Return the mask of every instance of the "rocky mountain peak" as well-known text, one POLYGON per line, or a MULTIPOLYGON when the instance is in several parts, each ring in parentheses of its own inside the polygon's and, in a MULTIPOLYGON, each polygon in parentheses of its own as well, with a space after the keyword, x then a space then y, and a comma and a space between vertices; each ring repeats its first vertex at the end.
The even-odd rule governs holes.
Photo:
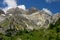
POLYGON ((30 14, 34 13, 38 11, 38 9, 34 7, 30 7, 32 8, 28 9, 28 13, 30 14))
POLYGON ((52 12, 49 10, 45 8, 44 8, 40 11, 49 15, 52 15, 52 12))
POLYGON ((60 17, 60 13, 55 13, 57 14, 54 14, 52 18, 53 18, 53 22, 56 22, 60 17))
MULTIPOLYGON (((44 28, 48 28, 48 26, 51 22, 52 24, 54 20, 54 23, 56 19, 60 17, 60 14, 56 14, 52 16, 50 11, 46 9, 41 10, 41 11, 37 9, 34 7, 31 8, 27 10, 24 10, 18 7, 14 8, 12 8, 8 9, 5 15, 7 16, 3 17, 5 19, 2 21, 6 20, 7 17, 9 21, 10 20, 9 22, 11 22, 13 18, 14 22, 13 20, 14 25, 18 25, 18 29, 22 29, 21 28, 25 29, 26 27, 27 30, 38 29, 42 27, 44 28), (10 15, 10 16, 9 17, 9 15, 10 15), (11 20, 11 18, 12 18, 12 19, 11 20)), ((0 18, 2 18, 1 16, 0 18)), ((4 23, 4 22, 3 21, 3 23, 4 23)), ((8 25, 9 25, 9 24, 8 23, 8 25)), ((13 25, 13 24, 12 23, 12 25, 13 25)))

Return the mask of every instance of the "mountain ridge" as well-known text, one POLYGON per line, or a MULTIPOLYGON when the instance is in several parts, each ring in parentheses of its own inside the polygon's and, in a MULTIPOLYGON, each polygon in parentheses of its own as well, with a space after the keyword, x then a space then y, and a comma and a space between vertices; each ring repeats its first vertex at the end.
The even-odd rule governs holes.
MULTIPOLYGON (((1 21, 0 24, 2 27, 3 25, 1 25, 1 22, 6 25, 7 27, 11 27, 7 25, 10 25, 10 23, 13 23, 11 24, 12 25, 12 29, 14 29, 15 28, 16 30, 23 30, 25 29, 30 31, 34 29, 37 30, 41 28, 44 28, 47 29, 50 23, 55 23, 55 21, 57 21, 60 18, 60 14, 56 14, 52 16, 50 13, 44 11, 44 10, 41 10, 42 11, 38 10, 36 8, 34 8, 33 7, 31 9, 25 10, 18 8, 17 6, 16 8, 12 8, 6 11, 6 13, 4 13, 4 14, 2 13, 2 14, 0 14, 1 17, 0 18, 2 18, 3 17, 4 20, 2 20, 2 21, 0 20, 1 21), (9 21, 8 21, 8 24, 7 23, 4 23, 4 20, 8 19, 9 21), (3 15, 5 15, 4 17, 3 15), (57 16, 57 15, 59 15, 57 16), (56 17, 54 18, 54 17, 56 17), (2 14, 3 14, 3 15, 2 14), (12 22, 11 22, 12 21, 12 22)), ((3 10, 1 12, 2 12, 3 10)), ((8 29, 8 28, 7 28, 8 29)))

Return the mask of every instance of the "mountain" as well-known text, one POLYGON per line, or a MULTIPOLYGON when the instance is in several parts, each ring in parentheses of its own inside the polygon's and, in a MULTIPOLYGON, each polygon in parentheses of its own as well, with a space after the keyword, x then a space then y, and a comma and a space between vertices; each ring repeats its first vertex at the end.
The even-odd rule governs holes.
POLYGON ((0 22, 4 20, 5 19, 4 15, 5 17, 5 13, 1 8, 0 10, 0 22))
POLYGON ((34 13, 38 11, 38 9, 34 7, 31 7, 31 8, 27 10, 28 14, 30 14, 34 13))
POLYGON ((0 20, 0 25, 2 27, 2 29, 4 29, 5 32, 7 29, 16 29, 16 30, 23 30, 26 29, 26 30, 30 31, 35 29, 36 30, 43 28, 47 29, 48 28, 50 23, 53 23, 58 20, 57 18, 60 18, 60 14, 54 14, 54 15, 51 15, 51 12, 48 10, 47 9, 39 10, 33 7, 27 10, 24 10, 18 7, 15 8, 11 8, 7 10, 5 14, 2 9, 2 11, 0 10, 0 13, 2 13, 0 14, 0 18, 1 18, 1 20, 0 20), (4 14, 5 16, 1 16, 1 14, 4 14), (4 19, 3 21, 2 19, 4 19), (2 20, 2 21, 1 20, 2 20))
POLYGON ((55 13, 57 14, 54 14, 52 18, 54 23, 60 18, 60 13, 55 13))

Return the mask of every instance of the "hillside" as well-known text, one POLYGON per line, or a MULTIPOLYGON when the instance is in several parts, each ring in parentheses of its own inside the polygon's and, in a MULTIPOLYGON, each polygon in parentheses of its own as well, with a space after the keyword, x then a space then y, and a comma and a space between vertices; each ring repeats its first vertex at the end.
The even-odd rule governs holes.
POLYGON ((48 12, 43 9, 44 10, 39 10, 33 7, 27 10, 24 10, 20 8, 16 7, 17 8, 11 8, 6 11, 6 14, 1 8, 0 13, 0 40, 60 40, 60 30, 59 32, 60 28, 60 14, 58 13, 57 13, 53 15, 52 14, 48 12))

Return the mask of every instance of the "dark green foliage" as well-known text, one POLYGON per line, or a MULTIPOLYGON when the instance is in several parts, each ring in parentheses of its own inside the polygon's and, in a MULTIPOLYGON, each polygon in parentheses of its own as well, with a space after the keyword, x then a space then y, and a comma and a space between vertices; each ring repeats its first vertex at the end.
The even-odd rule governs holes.
POLYGON ((10 29, 6 30, 6 36, 11 37, 13 34, 14 36, 14 33, 15 29, 10 29))
POLYGON ((56 32, 60 32, 60 17, 56 22, 55 24, 56 30, 56 32))
POLYGON ((55 25, 56 27, 60 25, 60 18, 56 21, 55 25))
POLYGON ((52 24, 50 24, 49 27, 49 29, 53 29, 55 26, 52 24))
POLYGON ((5 40, 3 38, 3 34, 1 32, 0 34, 0 40, 5 40))
POLYGON ((22 35, 23 33, 24 32, 20 30, 16 33, 16 37, 18 35, 22 35))
POLYGON ((56 31, 59 32, 60 32, 60 28, 56 28, 56 31))
MULTIPOLYGON (((56 36, 55 40, 60 40, 60 17, 53 26, 53 24, 50 24, 49 28, 51 28, 49 29, 55 31, 56 35, 56 36)), ((52 35, 54 35, 53 33, 52 35)), ((51 39, 51 38, 50 37, 50 39, 51 39)))

